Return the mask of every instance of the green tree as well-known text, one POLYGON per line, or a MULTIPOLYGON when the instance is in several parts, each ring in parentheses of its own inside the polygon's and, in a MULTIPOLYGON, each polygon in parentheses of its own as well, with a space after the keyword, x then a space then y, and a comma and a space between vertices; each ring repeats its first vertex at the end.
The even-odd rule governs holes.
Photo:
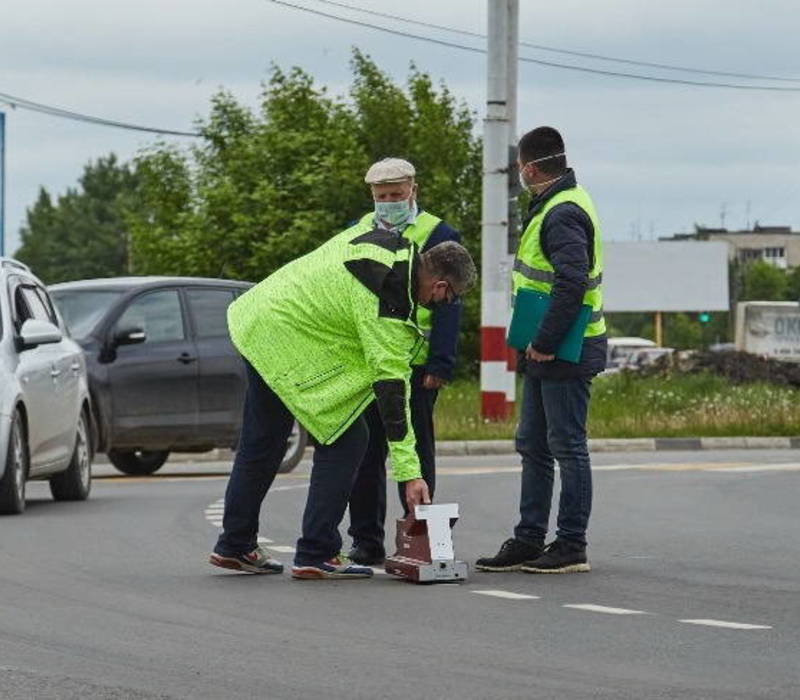
POLYGON ((55 202, 48 191, 41 187, 37 201, 26 212, 26 223, 20 230, 21 245, 15 254, 18 259, 30 265, 36 274, 48 283, 85 278, 115 276, 127 272, 129 234, 124 220, 125 212, 129 210, 136 198, 137 175, 127 164, 119 164, 115 155, 111 154, 86 165, 77 188, 71 188, 55 202))
POLYGON ((775 301, 785 299, 788 288, 788 280, 786 272, 763 261, 757 261, 746 267, 743 273, 743 287, 741 300, 775 301))
MULTIPOLYGON (((223 91, 213 98, 209 117, 200 124, 203 139, 199 145, 181 151, 158 142, 136 160, 141 183, 136 204, 128 213, 133 237, 133 264, 136 272, 219 276, 260 280, 286 262, 314 248, 373 207, 363 176, 371 162, 390 155, 409 158, 417 168, 420 205, 445 219, 462 234, 476 261, 480 261, 481 143, 475 132, 475 115, 442 84, 435 86, 430 77, 412 65, 406 85, 400 87, 367 56, 355 49, 352 60, 353 79, 348 98, 331 96, 298 67, 287 72, 273 67, 258 109, 252 112, 223 91)), ((460 367, 477 367, 479 298, 474 292, 467 299, 462 347, 467 360, 460 367)))
POLYGON ((664 326, 664 342, 665 346, 680 349, 699 349, 703 344, 703 329, 697 319, 696 314, 676 313, 666 315, 664 326))
POLYGON ((130 214, 134 245, 133 260, 137 272, 233 277, 258 281, 285 263, 317 246, 361 212, 364 202, 363 175, 368 159, 356 140, 356 122, 344 105, 326 96, 324 89, 314 88, 311 78, 297 68, 286 74, 274 68, 270 82, 265 88, 259 114, 254 114, 223 91, 214 97, 210 116, 201 126, 203 142, 186 153, 158 143, 136 161, 142 174, 141 199, 143 206, 130 214))
POLYGON ((800 266, 792 268, 787 272, 787 285, 785 298, 790 301, 800 301, 800 266))

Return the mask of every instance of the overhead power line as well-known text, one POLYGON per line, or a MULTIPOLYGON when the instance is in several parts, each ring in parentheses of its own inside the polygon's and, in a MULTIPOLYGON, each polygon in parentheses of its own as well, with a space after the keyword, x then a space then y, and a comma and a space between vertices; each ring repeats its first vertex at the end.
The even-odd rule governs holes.
MULTIPOLYGON (((643 61, 565 49, 520 40, 519 45, 538 50, 578 57, 652 68, 700 74, 749 79, 796 83, 800 83, 800 78, 781 77, 747 73, 730 72, 643 61)), ((313 0, 318 3, 350 10, 373 16, 400 21, 405 23, 485 40, 487 35, 479 33, 377 11, 334 0, 313 0)))
POLYGON ((174 130, 145 126, 98 117, 35 102, 8 94, 0 92, 0 103, 4 103, 12 107, 33 111, 55 117, 129 130, 166 135, 194 137, 202 136, 199 132, 174 130))
MULTIPOLYGON (((733 89, 751 91, 794 93, 800 92, 800 87, 767 86, 688 80, 676 78, 661 77, 597 69, 583 66, 563 64, 519 55, 518 61, 549 67, 612 77, 618 77, 653 82, 703 87, 733 89)), ((414 39, 474 53, 485 54, 486 50, 449 41, 415 34, 349 18, 280 0, 265 0, 271 3, 345 23, 375 30, 397 36, 414 39)))

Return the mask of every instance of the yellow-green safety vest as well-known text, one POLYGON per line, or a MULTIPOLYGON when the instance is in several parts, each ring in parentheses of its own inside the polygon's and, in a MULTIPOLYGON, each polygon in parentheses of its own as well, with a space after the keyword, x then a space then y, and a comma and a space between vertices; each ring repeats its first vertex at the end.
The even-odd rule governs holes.
POLYGON ((593 312, 584 336, 589 337, 599 336, 606 332, 606 326, 603 314, 603 303, 602 284, 603 262, 601 231, 599 220, 593 203, 588 193, 579 186, 559 192, 549 199, 538 213, 530 221, 522 236, 515 259, 512 274, 512 287, 514 296, 520 288, 528 288, 550 294, 553 286, 555 276, 554 269, 542 251, 540 235, 542 223, 549 211, 559 204, 570 202, 578 206, 588 215, 593 227, 593 266, 589 272, 587 288, 583 298, 583 303, 591 306, 593 312))
MULTIPOLYGON (((441 221, 439 217, 424 211, 418 213, 413 223, 408 225, 401 233, 403 237, 415 243, 421 252, 431 234, 441 221)), ((413 365, 421 365, 427 362, 429 351, 429 340, 432 327, 432 310, 418 306, 416 320, 417 324, 425 336, 425 342, 421 349, 412 362, 413 365)), ((374 212, 370 212, 362 217, 358 224, 372 226, 374 222, 374 212)))

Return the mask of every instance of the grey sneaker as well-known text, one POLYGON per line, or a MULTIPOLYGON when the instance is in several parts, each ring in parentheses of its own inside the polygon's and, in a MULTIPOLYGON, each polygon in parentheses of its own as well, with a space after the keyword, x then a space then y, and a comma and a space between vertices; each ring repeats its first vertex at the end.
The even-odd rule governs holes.
POLYGON ((358 565, 349 562, 346 557, 340 555, 323 562, 306 565, 299 565, 295 564, 292 568, 292 577, 296 579, 344 579, 371 578, 374 573, 370 567, 358 565))
POLYGON ((279 574, 283 572, 284 568, 283 564, 273 558, 269 555, 260 547, 256 547, 252 552, 235 555, 224 555, 214 552, 209 556, 209 563, 215 566, 228 569, 258 574, 279 574))

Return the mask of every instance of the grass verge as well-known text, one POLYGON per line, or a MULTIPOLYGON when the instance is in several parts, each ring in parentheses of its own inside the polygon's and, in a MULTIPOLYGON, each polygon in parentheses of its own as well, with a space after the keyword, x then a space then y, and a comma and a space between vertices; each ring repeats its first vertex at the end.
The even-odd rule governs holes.
MULTIPOLYGON (((596 377, 593 383, 589 422, 589 437, 597 438, 736 436, 800 436, 800 390, 767 383, 732 384, 724 378, 711 374, 673 375, 669 377, 640 377, 631 372, 596 377)), ((480 418, 480 395, 478 382, 459 379, 441 393, 436 408, 437 439, 444 440, 486 439, 509 439, 513 437, 522 385, 518 383, 515 418, 501 422, 487 422, 480 418)))

